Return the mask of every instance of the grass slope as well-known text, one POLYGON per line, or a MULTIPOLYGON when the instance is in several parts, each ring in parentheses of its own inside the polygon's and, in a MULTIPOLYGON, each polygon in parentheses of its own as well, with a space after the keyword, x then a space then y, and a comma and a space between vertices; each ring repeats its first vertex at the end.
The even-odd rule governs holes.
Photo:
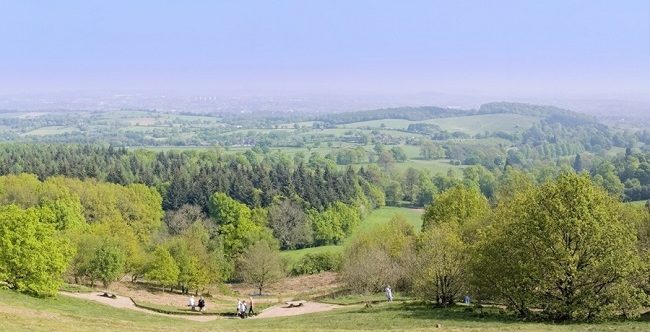
MULTIPOLYGON (((422 211, 414 209, 395 207, 382 207, 382 208, 374 210, 363 220, 358 228, 350 237, 353 237, 368 231, 377 226, 386 223, 395 215, 400 214, 404 216, 408 222, 414 226, 416 230, 420 230, 422 223, 421 217, 422 211)), ((341 245, 333 245, 293 250, 289 250, 281 252, 282 257, 290 264, 299 261, 305 254, 316 254, 331 251, 338 252, 343 249, 343 244, 341 245)))
POLYGON ((521 131, 529 128, 535 123, 540 121, 539 117, 515 114, 482 114, 476 115, 441 118, 419 121, 412 121, 401 119, 389 119, 365 121, 352 123, 339 126, 342 128, 366 128, 381 129, 379 128, 391 129, 406 130, 410 124, 421 123, 429 123, 438 125, 444 130, 451 132, 460 131, 472 135, 487 131, 491 132, 502 131, 508 132, 521 131))
POLYGON ((608 322, 597 324, 554 324, 522 322, 488 311, 481 314, 465 311, 465 307, 458 307, 435 309, 424 305, 407 303, 378 304, 369 309, 354 306, 329 312, 297 316, 266 319, 222 319, 203 323, 142 313, 126 309, 117 309, 97 303, 61 296, 54 299, 43 299, 30 297, 6 290, 0 290, 0 329, 7 331, 123 331, 212 331, 216 330, 229 331, 378 331, 398 330, 421 331, 435 330, 440 331, 519 331, 523 332, 542 331, 648 331, 648 321, 608 322), (436 328, 436 324, 440 324, 442 328, 436 328))

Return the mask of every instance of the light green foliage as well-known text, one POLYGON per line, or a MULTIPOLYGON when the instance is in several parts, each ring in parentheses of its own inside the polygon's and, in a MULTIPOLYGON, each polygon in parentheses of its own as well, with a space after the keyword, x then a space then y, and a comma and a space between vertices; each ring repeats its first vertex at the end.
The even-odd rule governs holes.
POLYGON ((159 230, 162 224, 163 211, 162 210, 162 198, 158 192, 154 189, 141 184, 132 184, 125 187, 113 188, 118 189, 117 202, 117 206, 123 218, 132 229, 138 238, 142 243, 147 243, 155 232, 159 230))
POLYGON ((326 271, 337 271, 340 269, 342 262, 342 256, 341 252, 333 250, 326 250, 321 252, 305 254, 302 258, 291 267, 291 274, 295 275, 310 274, 315 274, 326 271))
POLYGON ((162 227, 162 198, 155 189, 139 184, 133 184, 125 187, 115 184, 99 182, 91 179, 83 180, 58 177, 47 180, 69 189, 80 198, 86 220, 90 223, 117 222, 122 223, 123 227, 128 226, 136 236, 139 242, 143 244, 149 244, 153 235, 162 227))
POLYGON ((443 158, 445 157, 445 152, 443 148, 439 145, 435 144, 429 140, 425 140, 421 143, 420 150, 420 156, 425 160, 429 160, 443 158))
POLYGON ((158 246, 153 253, 151 262, 149 263, 147 271, 145 275, 146 278, 152 281, 158 282, 162 286, 163 292, 165 287, 166 286, 171 286, 177 282, 180 272, 179 268, 168 250, 161 246, 158 246))
POLYGON ((125 253, 121 247, 115 242, 108 240, 102 240, 97 248, 95 248, 93 255, 89 263, 89 270, 88 272, 93 284, 95 279, 102 281, 104 287, 108 287, 112 282, 117 280, 121 277, 124 270, 125 262, 125 253))
POLYGON ((635 275, 643 268, 637 250, 636 230, 631 223, 622 220, 620 205, 586 176, 579 176, 574 173, 566 173, 554 181, 519 195, 510 203, 499 208, 490 227, 486 231, 479 244, 473 251, 475 255, 474 273, 477 289, 485 296, 494 300, 502 300, 523 315, 528 314, 529 308, 542 308, 546 314, 555 319, 588 319, 616 314, 622 311, 632 315, 639 306, 640 293, 634 286, 635 275))
POLYGON ((433 302, 437 304, 452 305, 466 288, 467 255, 466 246, 461 237, 460 226, 455 222, 436 225, 421 233, 418 243, 417 260, 412 272, 415 293, 422 299, 433 302))
POLYGON ((496 204, 505 204, 512 200, 518 193, 527 191, 533 188, 535 184, 530 175, 509 166, 499 178, 498 184, 495 196, 496 204))
POLYGON ((314 231, 314 238, 317 244, 335 244, 339 243, 353 232, 359 224, 361 220, 359 212, 355 207, 347 205, 341 202, 336 202, 333 206, 322 212, 311 211, 309 215, 314 231))
POLYGON ((124 273, 131 273, 133 281, 142 276, 147 261, 147 257, 144 248, 132 228, 127 226, 120 220, 109 220, 91 224, 88 232, 98 237, 103 241, 111 241, 120 247, 125 254, 125 260, 124 273))
POLYGON ((251 284, 259 291, 259 295, 262 295, 263 289, 269 285, 275 282, 284 276, 281 259, 278 250, 270 245, 265 241, 259 241, 248 247, 240 260, 238 266, 240 277, 246 282, 251 284))
POLYGON ((181 235, 170 239, 167 246, 179 269, 178 283, 182 292, 187 293, 193 288, 197 293, 208 285, 221 282, 230 275, 224 255, 215 239, 210 239, 208 232, 202 223, 194 223, 181 235))
POLYGON ((402 215, 396 215, 390 221, 351 239, 346 245, 345 250, 341 277, 351 290, 360 293, 366 293, 383 289, 388 284, 397 289, 407 289, 411 286, 408 273, 411 269, 414 259, 415 229, 402 215))
POLYGON ((58 184, 56 181, 48 180, 44 182, 39 181, 35 175, 23 173, 19 175, 9 175, 0 177, 0 204, 4 205, 11 204, 15 204, 24 208, 37 207, 41 207, 48 211, 42 211, 44 215, 49 214, 45 221, 53 223, 57 230, 64 230, 78 228, 85 224, 81 203, 79 197, 67 188, 58 184))
POLYGON ((624 186, 617 174, 617 171, 615 167, 611 162, 607 161, 601 161, 592 166, 592 175, 595 183, 599 184, 601 186, 611 194, 618 198, 623 197, 624 190, 624 186))
POLYGON ((36 206, 40 203, 40 199, 43 187, 42 184, 35 175, 23 173, 19 175, 8 175, 0 177, 0 202, 2 205, 15 204, 23 208, 27 208, 36 206))
POLYGON ((207 283, 207 277, 205 271, 202 267, 194 251, 198 249, 202 249, 205 251, 204 246, 197 246, 192 247, 191 243, 184 237, 176 237, 170 241, 167 245, 169 251, 179 269, 177 281, 183 293, 187 293, 191 287, 198 290, 199 286, 205 286, 207 283))
POLYGON ((258 212, 254 214, 251 211, 246 205, 235 200, 222 193, 215 193, 210 198, 210 216, 214 219, 218 226, 218 232, 223 237, 224 245, 224 249, 227 255, 233 257, 243 252, 245 248, 256 241, 263 239, 269 241, 273 241, 271 233, 264 225, 266 224, 266 215, 258 212))
POLYGON ((14 205, 0 207, 0 280, 12 288, 22 292, 40 296, 49 296, 54 295, 63 281, 62 274, 66 270, 74 251, 67 240, 61 237, 59 233, 55 231, 55 226, 51 223, 43 220, 43 210, 36 208, 22 209, 14 205))
POLYGON ((427 207, 423 216, 423 230, 445 222, 455 222, 459 224, 468 223, 472 222, 483 217, 488 213, 490 208, 487 200, 476 187, 455 186, 439 194, 431 204, 427 207))
POLYGON ((394 180, 390 180, 386 185, 384 189, 386 202, 389 205, 398 205, 401 201, 403 197, 402 187, 399 181, 394 180))
POLYGON ((483 195, 488 198, 492 198, 494 196, 497 184, 494 175, 490 172, 484 167, 479 165, 474 165, 463 169, 463 175, 464 183, 469 187, 473 187, 478 188, 483 195))
POLYGON ((55 224, 56 229, 61 230, 66 230, 82 228, 86 225, 85 219, 83 215, 82 207, 78 197, 74 198, 69 197, 65 198, 61 198, 54 201, 49 201, 42 204, 42 208, 49 211, 52 217, 50 221, 55 224))

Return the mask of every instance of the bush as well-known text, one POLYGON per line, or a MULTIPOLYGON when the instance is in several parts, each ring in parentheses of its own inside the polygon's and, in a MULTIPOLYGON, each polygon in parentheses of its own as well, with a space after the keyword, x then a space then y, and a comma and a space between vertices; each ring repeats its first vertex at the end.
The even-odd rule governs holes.
POLYGON ((339 271, 342 261, 342 255, 337 252, 327 251, 322 253, 307 254, 301 258, 298 262, 294 264, 291 270, 291 274, 293 275, 314 274, 326 271, 339 271))

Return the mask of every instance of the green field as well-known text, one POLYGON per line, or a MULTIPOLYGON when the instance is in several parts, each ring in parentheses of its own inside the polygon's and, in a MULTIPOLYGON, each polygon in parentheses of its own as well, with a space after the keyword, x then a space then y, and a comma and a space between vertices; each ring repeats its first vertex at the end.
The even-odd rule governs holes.
POLYGON ((461 117, 454 117, 428 120, 423 122, 436 124, 444 130, 451 132, 460 131, 472 135, 480 133, 501 131, 508 132, 523 131, 531 127, 535 123, 539 123, 540 118, 515 114, 487 114, 461 117))
POLYGON ((420 230, 422 223, 421 215, 423 211, 416 209, 393 207, 382 207, 371 212, 362 222, 357 230, 352 235, 352 237, 372 229, 387 222, 396 215, 401 215, 405 217, 408 222, 414 226, 416 230, 420 230))
MULTIPOLYGON (((421 215, 423 211, 415 209, 394 207, 383 207, 373 211, 362 221, 360 225, 350 237, 351 238, 359 235, 387 222, 396 215, 401 215, 405 217, 407 221, 414 226, 416 230, 420 229, 422 224, 421 215)), ((341 252, 344 246, 344 243, 340 245, 333 245, 293 250, 282 251, 281 256, 290 264, 294 263, 301 259, 305 254, 318 254, 330 251, 333 252, 341 252)))
POLYGON ((644 317, 638 321, 616 322, 608 322, 596 324, 559 324, 524 322, 484 309, 482 313, 468 311, 462 306, 435 309, 422 304, 396 302, 375 304, 371 309, 355 305, 332 311, 288 317, 243 320, 235 319, 219 319, 207 322, 196 322, 172 317, 149 314, 126 309, 119 309, 88 301, 61 296, 57 298, 34 298, 6 290, 0 290, 0 329, 4 331, 140 331, 333 331, 384 331, 391 330, 426 331, 430 330, 443 331, 559 331, 647 331, 649 326, 648 318, 644 317))
POLYGON ((63 126, 45 126, 47 127, 42 127, 28 132, 23 135, 33 135, 40 136, 51 135, 55 135, 69 133, 77 131, 79 131, 79 129, 75 127, 63 126))
POLYGON ((367 121, 351 123, 339 126, 345 128, 367 128, 391 130, 391 129, 406 130, 410 124, 421 123, 437 124, 442 129, 451 132, 463 132, 472 135, 486 131, 493 132, 502 131, 507 132, 522 131, 528 129, 535 123, 539 123, 541 118, 516 114, 483 114, 478 115, 454 117, 434 119, 419 121, 412 121, 400 119, 388 119, 367 121))

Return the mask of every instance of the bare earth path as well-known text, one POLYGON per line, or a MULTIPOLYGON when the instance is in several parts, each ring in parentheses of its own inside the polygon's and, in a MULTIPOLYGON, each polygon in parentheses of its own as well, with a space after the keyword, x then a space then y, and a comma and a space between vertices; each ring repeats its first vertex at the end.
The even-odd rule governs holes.
POLYGON ((310 302, 304 301, 302 306, 294 307, 290 307, 287 305, 276 306, 268 308, 263 311, 253 318, 267 318, 300 315, 304 314, 328 311, 338 308, 340 308, 343 306, 337 305, 314 302, 310 302))
MULTIPOLYGON (((118 296, 114 299, 102 296, 103 292, 79 293, 63 292, 59 292, 59 294, 85 300, 90 300, 114 307, 133 310, 149 314, 185 319, 194 321, 205 322, 223 318, 212 315, 173 315, 161 313, 137 307, 134 304, 129 297, 122 296, 118 296)), ((272 307, 266 309, 253 318, 255 319, 264 318, 282 317, 329 311, 343 306, 314 302, 310 302, 304 301, 302 306, 290 307, 286 304, 272 307)))
POLYGON ((175 315, 165 314, 140 308, 135 306, 129 297, 126 297, 117 295, 115 299, 102 296, 103 292, 77 293, 65 292, 59 292, 59 294, 76 298, 81 299, 94 301, 117 308, 121 308, 133 310, 150 314, 190 320, 203 322, 208 321, 212 321, 221 318, 213 315, 175 315))

